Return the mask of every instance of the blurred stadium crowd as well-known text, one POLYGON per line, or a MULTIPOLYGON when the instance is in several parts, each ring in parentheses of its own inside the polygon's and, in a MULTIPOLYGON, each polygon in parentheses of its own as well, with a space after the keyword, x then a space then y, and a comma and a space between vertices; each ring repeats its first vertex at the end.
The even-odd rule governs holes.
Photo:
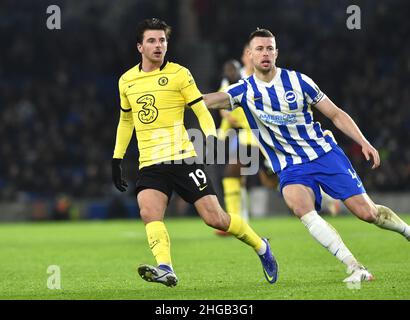
MULTIPOLYGON (((14 201, 23 196, 36 197, 53 197, 62 193, 75 197, 101 197, 112 193, 111 178, 111 161, 118 115, 117 81, 121 73, 138 62, 134 32, 136 22, 144 18, 154 16, 164 19, 174 28, 169 50, 170 58, 190 68, 203 92, 215 91, 220 83, 221 66, 226 59, 239 58, 248 34, 257 27, 267 27, 276 34, 279 51, 278 66, 298 70, 312 77, 329 97, 353 117, 368 138, 379 150, 382 160, 382 167, 373 173, 363 159, 360 148, 335 130, 335 137, 349 156, 369 191, 385 191, 410 189, 410 109, 407 104, 410 100, 410 41, 410 27, 406 14, 407 2, 397 0, 386 2, 358 1, 362 15, 361 30, 347 30, 346 23, 348 1, 218 1, 214 0, 176 1, 123 1, 114 2, 107 1, 55 1, 62 9, 62 29, 52 31, 45 28, 47 1, 3 1, 0 19, 0 35, 2 46, 0 53, 0 138, 0 201, 14 201), (193 56, 184 50, 184 46, 195 46, 195 43, 207 43, 212 63, 204 66, 200 55, 193 56), (208 69, 209 77, 201 77, 195 70, 208 69), (184 18, 186 2, 190 4, 191 16, 184 18), (191 29, 190 38, 185 37, 187 25, 191 29)), ((136 153, 135 148, 129 148, 127 169, 129 177, 134 176, 136 153)), ((333 129, 328 122, 322 122, 323 127, 333 129)))

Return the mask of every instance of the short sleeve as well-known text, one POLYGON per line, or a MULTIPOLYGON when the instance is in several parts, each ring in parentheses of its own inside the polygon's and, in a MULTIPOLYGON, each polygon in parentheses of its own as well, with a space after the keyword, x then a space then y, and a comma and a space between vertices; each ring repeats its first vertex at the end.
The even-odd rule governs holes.
POLYGON ((121 77, 119 80, 118 85, 119 89, 120 103, 121 110, 122 110, 125 112, 127 112, 131 110, 131 106, 129 102, 127 97, 125 96, 124 91, 125 85, 124 87, 124 82, 121 77))
POLYGON ((187 68, 182 68, 179 72, 180 81, 181 85, 181 93, 184 98, 187 105, 190 106, 202 100, 202 95, 198 88, 197 87, 193 77, 192 76, 190 72, 187 68))
POLYGON ((309 77, 303 74, 302 73, 300 78, 302 89, 304 93, 306 100, 309 105, 314 105, 316 104, 325 98, 325 94, 321 91, 317 84, 309 77))
POLYGON ((237 107, 241 105, 241 101, 243 97, 246 92, 246 84, 244 80, 238 80, 240 81, 227 87, 224 91, 224 92, 228 94, 230 98, 231 108, 231 109, 235 109, 237 107))

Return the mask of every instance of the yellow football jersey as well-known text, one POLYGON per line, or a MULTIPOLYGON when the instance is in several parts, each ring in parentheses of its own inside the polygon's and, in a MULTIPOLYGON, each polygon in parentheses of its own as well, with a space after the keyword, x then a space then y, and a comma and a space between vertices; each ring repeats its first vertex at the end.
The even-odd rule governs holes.
MULTIPOLYGON (((197 156, 184 125, 184 110, 186 106, 190 106, 202 100, 202 95, 198 89, 192 76, 188 69, 178 64, 165 61, 161 67, 151 72, 144 72, 139 64, 124 73, 119 80, 119 87, 121 110, 125 112, 132 112, 132 118, 138 143, 140 168, 169 160, 178 160, 190 157, 197 156)), ((113 157, 122 157, 125 150, 116 146, 113 157)))

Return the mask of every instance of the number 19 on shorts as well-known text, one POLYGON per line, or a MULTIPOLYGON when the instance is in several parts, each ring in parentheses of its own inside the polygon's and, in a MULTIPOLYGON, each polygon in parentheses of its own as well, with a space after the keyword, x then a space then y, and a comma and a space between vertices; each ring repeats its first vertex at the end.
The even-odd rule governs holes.
POLYGON ((189 177, 191 177, 195 183, 197 187, 200 187, 202 185, 206 185, 207 181, 207 179, 204 171, 200 169, 196 169, 196 170, 190 173, 189 172, 189 177))

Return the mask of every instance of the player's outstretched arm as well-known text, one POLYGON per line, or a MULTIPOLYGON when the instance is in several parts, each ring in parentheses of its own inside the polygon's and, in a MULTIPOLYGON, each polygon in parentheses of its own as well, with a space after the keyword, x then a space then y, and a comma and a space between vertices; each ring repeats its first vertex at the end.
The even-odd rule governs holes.
POLYGON ((208 109, 230 109, 231 105, 230 98, 228 94, 224 92, 213 92, 215 93, 210 93, 203 95, 204 101, 208 109))
POLYGON ((351 138, 362 147, 362 151, 367 161, 372 160, 373 164, 372 169, 377 168, 380 164, 380 158, 378 152, 367 140, 362 133, 359 128, 351 117, 345 112, 336 106, 330 99, 326 97, 316 104, 315 107, 328 118, 333 122, 333 124, 345 134, 351 138))
POLYGON ((211 135, 216 137, 216 129, 214 121, 211 114, 202 100, 191 107, 193 111, 197 117, 201 128, 205 135, 207 137, 211 135))

